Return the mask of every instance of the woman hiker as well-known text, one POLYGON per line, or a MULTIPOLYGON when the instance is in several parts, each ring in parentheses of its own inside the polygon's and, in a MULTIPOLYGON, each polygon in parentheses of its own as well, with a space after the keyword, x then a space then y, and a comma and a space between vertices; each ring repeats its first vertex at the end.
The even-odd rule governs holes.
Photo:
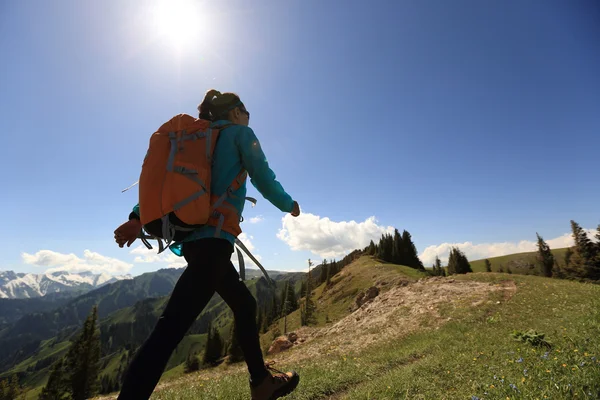
MULTIPOLYGON (((127 370, 118 400, 148 399, 156 386, 173 351, 214 294, 218 293, 233 311, 239 343, 243 352, 250 376, 251 400, 273 400, 286 395, 293 391, 299 382, 299 375, 294 371, 284 373, 276 370, 264 362, 259 341, 259 333, 256 321, 257 303, 231 262, 231 256, 234 250, 235 234, 207 225, 195 230, 184 239, 171 247, 174 253, 183 255, 187 262, 187 266, 174 288, 166 307, 150 335, 136 353, 127 370)), ((214 152, 214 163, 212 169, 211 192, 219 196, 223 193, 242 168, 248 172, 252 183, 263 196, 279 209, 296 217, 300 214, 299 205, 285 191, 270 168, 258 140, 249 124, 249 112, 236 94, 209 90, 199 107, 199 119, 210 120, 213 127, 229 125, 221 131, 214 152)), ((125 244, 129 247, 136 239, 142 228, 137 204, 131 213, 128 221, 115 230, 115 241, 122 248, 125 244)), ((242 214, 246 192, 245 180, 229 202, 242 214)))

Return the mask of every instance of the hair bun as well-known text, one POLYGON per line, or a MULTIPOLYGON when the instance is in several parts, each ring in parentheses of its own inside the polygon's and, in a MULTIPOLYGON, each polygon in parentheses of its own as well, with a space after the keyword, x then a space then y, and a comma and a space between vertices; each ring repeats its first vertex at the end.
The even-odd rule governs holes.
POLYGON ((213 89, 212 89, 207 92, 206 97, 212 102, 217 98, 221 96, 221 92, 217 90, 213 89))

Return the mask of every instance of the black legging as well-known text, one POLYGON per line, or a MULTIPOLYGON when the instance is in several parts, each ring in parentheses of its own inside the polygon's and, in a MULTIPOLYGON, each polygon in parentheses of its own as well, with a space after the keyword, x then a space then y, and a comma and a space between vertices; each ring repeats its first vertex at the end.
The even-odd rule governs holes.
POLYGON ((230 260, 233 250, 232 244, 224 239, 210 238, 184 243, 182 251, 188 265, 176 284, 166 307, 153 331, 134 357, 126 373, 125 379, 118 400, 148 399, 156 386, 173 351, 216 291, 233 311, 236 327, 237 337, 253 381, 260 381, 267 373, 264 363, 259 341, 259 336, 256 321, 256 301, 244 283, 239 279, 239 275, 230 260))

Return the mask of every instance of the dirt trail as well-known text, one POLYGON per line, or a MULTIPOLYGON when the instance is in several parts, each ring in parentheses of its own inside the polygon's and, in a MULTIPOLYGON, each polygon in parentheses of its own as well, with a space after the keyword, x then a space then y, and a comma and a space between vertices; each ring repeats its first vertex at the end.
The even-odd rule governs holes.
POLYGON ((344 354, 350 351, 357 352, 369 346, 405 336, 420 329, 424 325, 436 327, 450 320, 440 315, 439 308, 460 302, 477 307, 489 302, 488 295, 493 292, 501 292, 503 301, 509 300, 516 291, 516 286, 513 281, 504 281, 500 283, 489 283, 470 281, 460 281, 450 278, 435 277, 412 283, 401 280, 388 283, 389 289, 344 318, 330 326, 322 328, 302 328, 294 332, 305 341, 291 350, 298 350, 273 356, 279 362, 287 364, 328 354, 344 354))

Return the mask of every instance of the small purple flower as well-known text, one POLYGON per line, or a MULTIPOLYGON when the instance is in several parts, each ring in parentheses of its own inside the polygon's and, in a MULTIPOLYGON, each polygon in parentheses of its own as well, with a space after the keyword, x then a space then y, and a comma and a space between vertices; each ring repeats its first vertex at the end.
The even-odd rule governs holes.
POLYGON ((591 360, 594 361, 596 360, 596 357, 591 357, 591 360))
POLYGON ((497 380, 497 376, 495 374, 493 377, 494 380, 497 380))
POLYGON ((582 368, 585 364, 585 362, 581 362, 580 365, 582 368))
POLYGON ((545 354, 540 357, 543 359, 547 359, 549 355, 549 352, 545 352, 545 354))
POLYGON ((508 385, 514 390, 518 390, 517 389, 516 385, 512 384, 508 385))
POLYGON ((524 369, 523 372, 524 376, 528 376, 527 372, 529 371, 526 369, 524 369))
POLYGON ((523 362, 523 358, 521 357, 517 360, 516 361, 516 362, 521 363, 523 362))
POLYGON ((471 397, 471 400, 480 400, 480 398, 474 395, 471 397))

